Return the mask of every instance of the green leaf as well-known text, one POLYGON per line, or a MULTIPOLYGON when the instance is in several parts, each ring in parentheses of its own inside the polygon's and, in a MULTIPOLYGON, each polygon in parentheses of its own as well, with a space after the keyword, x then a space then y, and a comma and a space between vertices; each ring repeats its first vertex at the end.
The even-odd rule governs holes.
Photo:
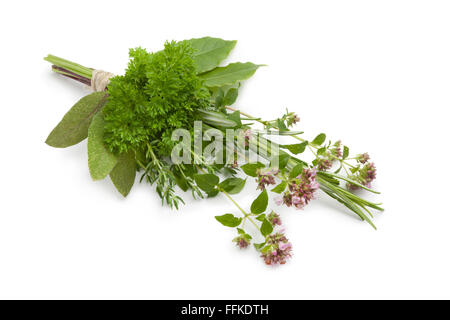
POLYGON ((208 198, 212 198, 218 195, 219 191, 218 189, 213 189, 213 190, 206 192, 208 197, 208 198))
POLYGON ((223 101, 223 105, 227 106, 231 106, 236 100, 238 96, 238 89, 236 88, 232 88, 230 89, 229 89, 225 96, 223 101))
POLYGON ((280 145, 280 147, 287 149, 294 154, 299 154, 304 152, 306 147, 308 144, 308 142, 306 141, 298 144, 280 145))
POLYGON ((268 203, 268 197, 267 190, 262 191, 260 194, 253 202, 251 206, 251 212, 255 214, 258 214, 262 213, 266 210, 268 203))
POLYGON ((320 134, 316 136, 312 142, 313 144, 317 145, 321 145, 326 139, 326 135, 324 133, 320 133, 320 134))
POLYGON ((300 163, 301 164, 298 164, 291 170, 289 174, 289 178, 295 178, 304 171, 303 170, 304 165, 300 163))
POLYGON ((244 173, 248 175, 248 176, 255 177, 257 176, 257 169, 266 167, 265 166, 265 165, 259 162, 255 163, 248 163, 240 167, 244 172, 244 173))
MULTIPOLYGON (((280 169, 284 169, 286 166, 291 157, 290 156, 290 155, 282 151, 280 151, 280 153, 278 156, 278 168, 280 169)), ((275 165, 275 161, 273 160, 271 160, 271 166, 274 167, 275 165)), ((276 156, 277 155, 273 156, 276 157, 276 156)))
POLYGON ((325 154, 327 150, 327 148, 325 147, 323 147, 317 150, 317 155, 325 155, 325 154))
POLYGON ((197 73, 202 73, 213 69, 218 66, 220 62, 224 60, 229 54, 231 50, 235 47, 237 40, 229 41, 218 38, 206 37, 194 39, 186 40, 183 41, 189 43, 195 51, 194 54, 194 60, 197 66, 197 73))
POLYGON ((52 131, 46 140, 46 143, 52 147, 63 148, 74 145, 85 139, 88 135, 88 129, 93 117, 103 106, 107 100, 107 95, 103 92, 95 92, 82 98, 67 112, 59 123, 52 131))
POLYGON ((266 236, 272 233, 273 230, 273 226, 266 218, 262 223, 260 230, 263 236, 266 236))
POLYGON ((125 197, 127 196, 131 189, 134 183, 136 175, 136 163, 135 156, 134 152, 130 151, 119 156, 118 162, 114 168, 110 173, 110 177, 117 190, 125 197))
POLYGON ((346 159, 348 157, 349 153, 349 149, 348 147, 344 145, 343 152, 343 159, 346 159))
POLYGON ((266 219, 266 215, 265 214, 261 214, 257 216, 256 219, 257 220, 262 222, 263 221, 266 219))
POLYGON ((228 114, 228 118, 238 124, 239 127, 243 126, 242 125, 240 113, 240 111, 238 110, 232 113, 228 114))
POLYGON ((283 192, 286 189, 287 183, 286 181, 282 181, 282 182, 272 189, 271 191, 279 194, 283 192))
POLYGON ((254 245, 255 249, 259 251, 265 246, 266 242, 262 242, 264 243, 260 243, 258 244, 254 243, 254 245))
POLYGON ((245 184, 246 180, 240 178, 236 178, 232 177, 225 180, 220 183, 219 186, 227 192, 231 194, 236 194, 240 192, 243 188, 245 184))
POLYGON ((244 63, 237 62, 228 65, 224 67, 219 67, 213 70, 198 76, 204 80, 204 84, 208 87, 218 87, 226 85, 232 85, 240 81, 245 80, 251 77, 261 65, 256 65, 250 62, 244 63))
POLYGON ((118 158, 105 147, 103 138, 104 128, 104 120, 102 114, 96 114, 93 118, 90 126, 88 132, 88 164, 90 173, 93 180, 99 180, 103 179, 111 172, 118 162, 118 158))
POLYGON ((194 174, 194 179, 198 187, 204 191, 208 193, 214 190, 216 185, 219 183, 219 177, 213 174, 194 174))
POLYGON ((242 220, 242 218, 238 218, 236 217, 232 214, 225 214, 221 216, 215 216, 215 219, 221 223, 223 225, 229 227, 236 227, 240 225, 242 220))

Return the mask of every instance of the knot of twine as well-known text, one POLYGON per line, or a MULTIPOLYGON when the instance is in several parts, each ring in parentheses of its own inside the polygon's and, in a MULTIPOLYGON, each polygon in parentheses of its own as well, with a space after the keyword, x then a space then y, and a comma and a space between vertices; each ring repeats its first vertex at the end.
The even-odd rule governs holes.
POLYGON ((95 91, 105 91, 106 88, 109 83, 109 79, 115 76, 114 75, 114 74, 104 71, 100 70, 93 70, 92 73, 91 84, 91 88, 95 91))

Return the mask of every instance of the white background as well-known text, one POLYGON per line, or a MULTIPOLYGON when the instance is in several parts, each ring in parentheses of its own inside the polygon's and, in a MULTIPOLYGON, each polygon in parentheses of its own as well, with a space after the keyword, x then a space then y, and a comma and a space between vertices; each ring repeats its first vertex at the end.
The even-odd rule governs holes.
MULTIPOLYGON (((1 45, 0 56, 1 119, 0 230, 0 298, 134 298, 141 299, 188 298, 306 299, 320 298, 450 298, 450 280, 448 182, 448 110, 450 102, 450 2, 444 1, 129 1, 122 2, 108 1, 24 1, 2 2, 0 12, 1 45), (53 149, 44 143, 48 134, 70 107, 90 90, 50 72, 50 65, 41 59, 50 53, 93 67, 120 74, 127 65, 129 47, 140 46, 158 51, 166 40, 179 40, 208 35, 239 41, 228 61, 249 61, 268 64, 243 86, 237 105, 241 110, 266 118, 278 117, 286 107, 299 113, 306 139, 323 131, 333 140, 342 139, 354 153, 369 151, 378 168, 378 180, 374 186, 383 193, 377 198, 387 210, 374 218, 378 232, 323 195, 302 211, 285 208, 279 210, 287 226, 287 233, 294 246, 295 257, 287 264, 279 268, 266 267, 254 249, 239 252, 230 241, 236 234, 215 221, 214 215, 235 211, 231 203, 223 197, 195 202, 186 194, 187 205, 177 212, 161 206, 153 187, 137 183, 128 198, 122 199, 109 180, 93 183, 88 175, 86 142, 67 149, 53 149)), ((238 200, 248 207, 256 194, 255 185, 249 184, 238 200)))

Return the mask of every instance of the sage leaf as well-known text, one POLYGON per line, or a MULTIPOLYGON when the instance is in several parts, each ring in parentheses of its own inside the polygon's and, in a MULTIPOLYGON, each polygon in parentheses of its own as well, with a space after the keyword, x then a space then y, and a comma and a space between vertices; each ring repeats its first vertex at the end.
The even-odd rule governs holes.
POLYGON ((226 85, 232 85, 240 81, 245 80, 251 77, 261 65, 257 65, 250 62, 244 63, 237 62, 228 65, 224 67, 219 67, 198 76, 204 80, 204 84, 208 87, 220 87, 226 85))
POLYGON ((105 147, 103 139, 104 127, 104 120, 102 114, 96 114, 93 118, 90 126, 88 132, 88 161, 89 169, 91 176, 93 180, 99 180, 103 179, 111 172, 118 162, 118 158, 105 147))
POLYGON ((320 133, 320 134, 316 136, 312 142, 315 145, 321 145, 326 139, 326 135, 324 133, 320 133))
POLYGON ((244 173, 248 175, 248 176, 255 177, 257 176, 257 169, 265 167, 265 165, 259 162, 255 163, 248 163, 241 166, 241 168, 244 172, 244 173))
POLYGON ((266 219, 263 220, 260 230, 262 234, 262 235, 266 237, 268 235, 272 233, 273 229, 273 225, 266 219))
POLYGON ((236 178, 232 177, 225 180, 220 183, 219 186, 225 191, 231 194, 236 194, 240 192, 243 188, 245 185, 246 180, 240 178, 236 178))
POLYGON ((128 195, 135 181, 136 173, 136 163, 135 156, 134 152, 130 151, 119 156, 118 161, 116 165, 110 173, 110 177, 117 190, 125 197, 128 195))
POLYGON ((193 49, 195 50, 194 55, 194 60, 196 64, 198 74, 211 70, 218 66, 220 62, 224 60, 235 46, 237 41, 233 40, 229 41, 218 38, 206 37, 201 38, 197 38, 183 41, 190 44, 193 49))
POLYGON ((235 215, 228 213, 230 214, 225 214, 221 216, 215 216, 215 219, 223 225, 229 227, 236 227, 240 225, 242 220, 242 218, 238 218, 234 216, 235 215))
POLYGON ((260 194, 253 202, 250 209, 252 213, 257 214, 263 213, 266 209, 268 204, 268 197, 267 190, 262 191, 260 194))
POLYGON ((215 188, 215 186, 219 183, 219 179, 216 175, 212 174, 194 174, 194 179, 198 187, 207 193, 212 192, 215 188))
POLYGON ((88 135, 88 129, 93 117, 103 106, 107 100, 107 94, 104 92, 95 92, 82 98, 67 112, 59 123, 52 131, 47 138, 45 142, 52 147, 63 148, 74 145, 84 140, 88 135))

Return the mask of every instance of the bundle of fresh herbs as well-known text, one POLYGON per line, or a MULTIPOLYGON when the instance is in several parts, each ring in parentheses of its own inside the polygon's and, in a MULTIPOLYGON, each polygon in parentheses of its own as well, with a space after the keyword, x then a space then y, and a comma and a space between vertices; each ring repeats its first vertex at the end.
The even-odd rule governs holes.
POLYGON ((353 190, 362 189, 376 193, 370 186, 376 175, 376 170, 367 153, 349 157, 349 148, 338 141, 327 141, 325 133, 321 133, 311 140, 302 139, 302 132, 289 130, 300 120, 295 113, 287 111, 275 120, 264 120, 239 111, 231 106, 236 100, 241 82, 251 77, 261 65, 240 62, 219 66, 235 46, 236 42, 207 37, 176 42, 166 42, 163 50, 151 53, 142 48, 130 49, 130 61, 124 75, 119 76, 93 69, 50 55, 44 59, 53 64, 53 71, 90 86, 96 91, 84 97, 73 106, 49 135, 46 142, 50 146, 61 148, 75 145, 88 137, 88 163, 91 176, 95 181, 109 177, 123 197, 128 195, 135 181, 136 173, 142 174, 140 180, 154 184, 163 203, 178 209, 183 200, 178 194, 177 187, 185 192, 191 190, 193 198, 214 197, 222 193, 236 206, 238 214, 228 213, 214 218, 225 226, 236 229, 236 236, 233 240, 239 248, 246 248, 252 243, 267 264, 284 264, 292 254, 292 246, 286 237, 279 213, 268 209, 269 192, 274 193, 275 204, 302 209, 312 200, 319 189, 348 208, 373 227, 371 209, 382 211, 378 204, 370 202, 355 194, 353 190), (245 176, 251 177, 260 192, 249 208, 237 204, 232 195, 240 192, 248 180, 245 176), (315 159, 309 164, 297 156, 307 150, 311 151, 315 159), (279 135, 296 140, 290 144, 281 144, 279 135), (262 126, 258 131, 255 124, 262 126))

